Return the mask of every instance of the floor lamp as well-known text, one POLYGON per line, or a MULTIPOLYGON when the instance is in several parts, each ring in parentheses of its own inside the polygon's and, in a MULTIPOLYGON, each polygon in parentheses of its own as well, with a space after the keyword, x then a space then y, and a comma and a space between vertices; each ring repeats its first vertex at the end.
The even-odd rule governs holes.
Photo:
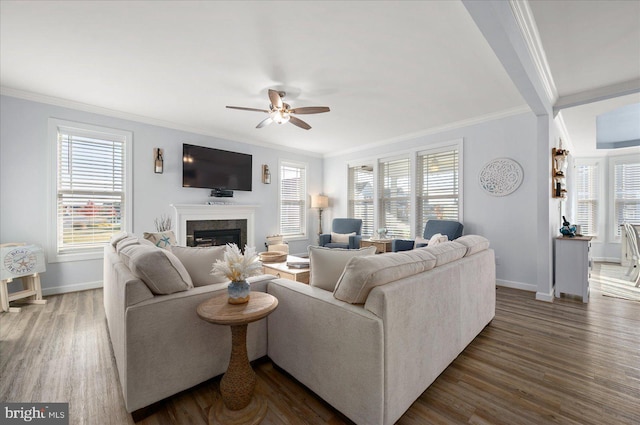
POLYGON ((311 198, 311 208, 318 208, 319 214, 319 226, 318 235, 322 234, 322 213, 323 209, 328 208, 329 202, 329 198, 325 195, 318 194, 320 195, 313 195, 311 198))

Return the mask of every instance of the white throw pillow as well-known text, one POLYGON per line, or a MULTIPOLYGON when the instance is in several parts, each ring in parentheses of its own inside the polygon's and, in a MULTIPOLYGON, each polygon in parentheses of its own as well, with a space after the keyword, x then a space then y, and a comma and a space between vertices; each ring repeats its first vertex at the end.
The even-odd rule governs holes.
POLYGON ((349 243, 349 238, 350 236, 354 236, 357 234, 354 232, 346 234, 343 234, 331 232, 331 242, 334 243, 349 243))
POLYGON ((419 236, 415 238, 414 243, 414 249, 417 248, 423 247, 429 243, 429 240, 419 236))
POLYGON ((309 247, 310 269, 310 285, 333 292, 338 281, 343 272, 348 261, 354 257, 369 255, 375 255, 376 249, 374 246, 358 249, 349 250, 349 249, 330 248, 311 246, 309 247))
POLYGON ((171 246, 171 252, 177 257, 187 270, 193 282, 193 285, 197 287, 218 283, 228 282, 229 280, 224 276, 217 273, 212 274, 213 265, 217 259, 223 260, 226 247, 224 244, 220 246, 202 247, 193 247, 171 246))
POLYGON ((144 239, 151 241, 154 245, 160 248, 166 249, 170 249, 170 246, 176 245, 177 243, 175 235, 173 231, 166 231, 162 232, 154 232, 156 233, 144 232, 143 235, 144 239))
POLYGON ((448 241, 448 237, 447 235, 443 235, 439 233, 436 233, 430 238, 428 242, 428 246, 434 246, 443 242, 447 242, 448 241))

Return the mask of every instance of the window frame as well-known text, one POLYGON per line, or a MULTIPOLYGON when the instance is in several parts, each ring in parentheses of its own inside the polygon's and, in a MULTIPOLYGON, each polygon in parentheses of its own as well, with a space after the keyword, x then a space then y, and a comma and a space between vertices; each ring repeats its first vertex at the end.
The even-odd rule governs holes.
POLYGON ((619 164, 640 163, 640 154, 628 154, 624 155, 608 156, 608 168, 609 180, 608 184, 609 192, 609 225, 607 226, 609 229, 608 242, 613 243, 621 243, 622 239, 620 235, 618 235, 619 227, 616 221, 616 208, 615 201, 616 203, 615 188, 615 166, 619 164))
POLYGON ((605 223, 606 219, 605 214, 605 202, 603 202, 604 197, 605 179, 605 165, 603 162, 603 158, 575 158, 573 167, 574 171, 573 183, 575 192, 575 196, 573 198, 573 215, 577 225, 578 203, 578 190, 577 185, 578 173, 577 168, 580 166, 593 166, 597 167, 598 186, 595 190, 595 198, 597 201, 597 219, 595 224, 596 230, 596 234, 591 236, 598 242, 605 240, 605 231, 606 227, 605 223))
POLYGON ((129 131, 76 122, 68 121, 54 118, 50 118, 48 122, 49 162, 48 174, 49 178, 48 203, 47 214, 49 219, 47 232, 48 236, 47 247, 48 259, 50 263, 101 259, 103 255, 103 247, 107 241, 102 246, 77 252, 59 252, 58 247, 58 143, 58 135, 61 130, 65 130, 90 135, 98 138, 103 137, 107 140, 111 138, 119 138, 124 139, 123 177, 124 181, 124 207, 121 211, 122 217, 122 230, 132 232, 133 210, 132 157, 133 147, 133 133, 129 131))
POLYGON ((299 240, 307 240, 309 236, 308 229, 308 211, 309 207, 308 202, 308 164, 304 162, 290 160, 280 159, 278 163, 278 231, 284 240, 290 241, 299 240), (302 197, 300 200, 302 204, 301 228, 302 232, 301 234, 284 234, 282 230, 282 200, 283 166, 299 168, 304 170, 304 180, 302 197))
POLYGON ((377 212, 377 227, 389 227, 384 219, 385 199, 402 199, 397 197, 384 198, 383 194, 385 187, 383 180, 384 176, 383 172, 384 164, 397 161, 408 161, 408 192, 406 196, 408 204, 406 210, 408 217, 408 235, 400 235, 389 230, 389 236, 395 238, 409 238, 413 237, 413 231, 415 224, 415 173, 416 151, 409 153, 395 156, 378 158, 376 166, 377 173, 374 177, 377 181, 377 189, 376 196, 378 200, 376 212, 377 212))
POLYGON ((363 229, 362 234, 363 238, 371 237, 375 237, 377 228, 379 228, 377 218, 376 210, 377 206, 377 184, 376 180, 377 170, 376 160, 374 160, 347 164, 347 178, 348 182, 347 195, 347 218, 359 218, 363 220, 363 229), (356 217, 354 207, 356 203, 361 204, 366 204, 365 200, 356 200, 351 198, 352 180, 352 169, 357 169, 364 167, 372 167, 372 180, 371 182, 372 186, 371 213, 372 211, 371 224, 371 234, 367 234, 365 230, 366 226, 365 219, 361 217, 356 217))

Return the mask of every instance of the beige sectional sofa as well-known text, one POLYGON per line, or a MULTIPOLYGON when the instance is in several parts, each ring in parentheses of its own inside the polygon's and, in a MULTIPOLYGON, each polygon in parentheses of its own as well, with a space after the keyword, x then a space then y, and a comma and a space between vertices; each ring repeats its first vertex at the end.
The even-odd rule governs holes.
MULTIPOLYGON (((279 306, 269 317, 249 326, 248 345, 250 360, 268 355, 270 359, 356 423, 366 425, 393 424, 492 319, 495 313, 495 259, 487 240, 478 236, 465 236, 455 241, 399 253, 378 255, 311 248, 311 285, 265 276, 257 277, 251 289, 272 293, 279 301, 279 306), (324 265, 314 269, 314 263, 324 265)), ((118 254, 112 246, 105 248, 105 310, 127 411, 139 409, 224 372, 229 359, 230 339, 227 327, 212 325, 199 319, 194 311, 199 303, 226 290, 224 282, 192 287, 170 294, 155 294, 127 265, 126 255, 118 254)))

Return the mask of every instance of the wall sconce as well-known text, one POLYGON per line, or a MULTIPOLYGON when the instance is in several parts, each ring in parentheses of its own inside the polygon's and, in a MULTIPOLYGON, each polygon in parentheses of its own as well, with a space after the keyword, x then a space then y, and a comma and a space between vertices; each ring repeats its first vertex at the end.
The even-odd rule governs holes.
POLYGON ((271 174, 269 168, 270 167, 266 164, 263 164, 262 167, 262 182, 265 184, 270 184, 271 182, 271 174))
POLYGON ((567 199, 566 180, 566 176, 568 161, 568 157, 569 151, 562 148, 562 142, 560 139, 560 149, 552 148, 552 197, 555 198, 567 199))
POLYGON ((159 174, 163 173, 163 149, 159 148, 154 148, 154 172, 159 174))
POLYGON ((317 195, 312 195, 311 200, 311 208, 318 208, 319 214, 319 229, 318 233, 319 235, 323 233, 322 228, 322 210, 328 208, 329 204, 329 200, 328 196, 319 194, 317 195))

